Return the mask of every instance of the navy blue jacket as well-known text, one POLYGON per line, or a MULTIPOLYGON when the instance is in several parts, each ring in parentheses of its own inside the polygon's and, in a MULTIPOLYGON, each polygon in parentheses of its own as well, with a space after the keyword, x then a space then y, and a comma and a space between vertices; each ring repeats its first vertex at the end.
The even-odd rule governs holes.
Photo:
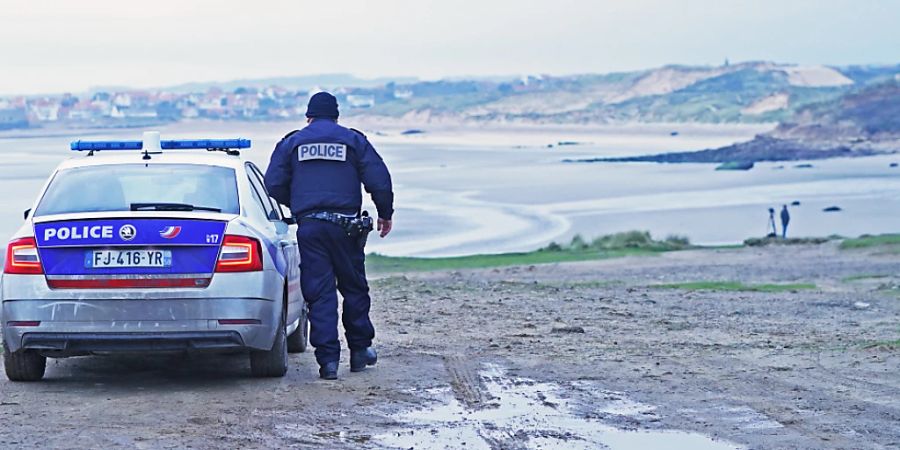
POLYGON ((331 120, 317 119, 301 130, 290 133, 276 145, 265 175, 265 184, 270 194, 280 203, 287 205, 295 216, 301 217, 312 212, 327 211, 354 215, 360 210, 362 202, 361 183, 371 195, 376 206, 379 218, 391 220, 393 212, 393 197, 391 177, 382 159, 362 133, 341 126, 331 120))

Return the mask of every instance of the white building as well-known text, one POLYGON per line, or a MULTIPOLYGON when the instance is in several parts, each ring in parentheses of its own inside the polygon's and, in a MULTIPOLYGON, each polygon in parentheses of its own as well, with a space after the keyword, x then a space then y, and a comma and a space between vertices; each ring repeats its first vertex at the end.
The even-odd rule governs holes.
POLYGON ((413 96, 413 91, 408 89, 396 89, 393 94, 396 99, 406 100, 412 98, 413 96))
POLYGON ((373 95, 363 95, 351 94, 346 96, 347 101, 352 108, 370 108, 374 107, 375 103, 375 99, 373 95))

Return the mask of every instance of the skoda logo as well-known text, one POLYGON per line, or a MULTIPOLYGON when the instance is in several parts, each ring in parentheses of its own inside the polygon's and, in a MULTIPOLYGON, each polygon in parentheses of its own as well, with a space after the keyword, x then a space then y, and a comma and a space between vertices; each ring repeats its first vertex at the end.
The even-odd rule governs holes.
POLYGON ((129 241, 133 239, 136 235, 136 230, 134 226, 130 224, 126 224, 121 226, 119 230, 119 235, 121 239, 125 241, 129 241))

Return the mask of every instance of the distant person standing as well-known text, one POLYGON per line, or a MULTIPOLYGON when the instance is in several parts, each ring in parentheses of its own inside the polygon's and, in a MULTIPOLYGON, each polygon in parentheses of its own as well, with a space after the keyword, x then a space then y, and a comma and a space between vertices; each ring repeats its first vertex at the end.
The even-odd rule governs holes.
POLYGON ((768 208, 769 216, 769 226, 771 230, 767 236, 770 237, 777 237, 778 234, 776 226, 775 217, 775 208, 768 208))
POLYGON ((780 213, 780 217, 782 226, 782 238, 786 240, 786 234, 788 225, 790 221, 790 214, 788 211, 787 205, 783 205, 783 207, 780 213))

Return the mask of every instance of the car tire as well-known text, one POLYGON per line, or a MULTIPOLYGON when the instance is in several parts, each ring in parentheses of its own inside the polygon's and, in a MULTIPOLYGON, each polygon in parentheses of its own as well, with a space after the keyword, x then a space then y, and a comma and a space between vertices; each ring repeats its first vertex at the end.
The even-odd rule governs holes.
POLYGON ((299 327, 288 337, 287 344, 289 353, 302 353, 306 351, 308 347, 308 343, 309 325, 307 308, 304 306, 303 311, 299 319, 299 327))
POLYGON ((286 326, 284 316, 282 315, 274 340, 272 349, 267 351, 250 351, 250 358, 251 372, 254 377, 282 377, 287 373, 288 358, 287 347, 286 326))
POLYGON ((47 358, 39 354, 33 350, 20 350, 14 353, 9 351, 4 344, 3 356, 5 371, 7 378, 11 381, 38 381, 42 379, 45 373, 47 358))

